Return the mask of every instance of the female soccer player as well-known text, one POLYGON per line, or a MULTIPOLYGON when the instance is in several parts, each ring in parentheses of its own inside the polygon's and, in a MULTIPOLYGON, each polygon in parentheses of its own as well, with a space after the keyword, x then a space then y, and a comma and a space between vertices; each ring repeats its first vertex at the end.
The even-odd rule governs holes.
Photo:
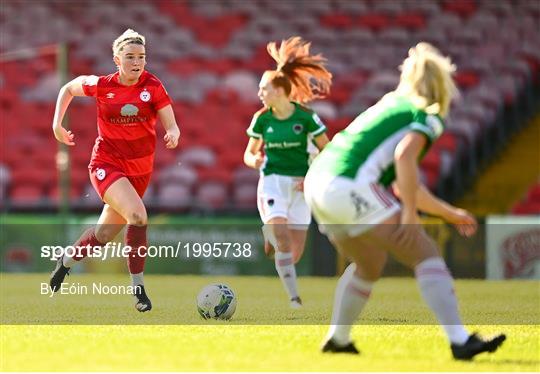
POLYGON ((258 95, 264 107, 255 114, 247 132, 250 138, 244 156, 244 161, 247 166, 261 170, 261 175, 258 187, 258 209, 264 225, 263 230, 265 238, 275 249, 275 264, 277 272, 289 296, 291 307, 298 308, 302 306, 297 287, 295 264, 302 256, 306 238, 306 231, 311 219, 311 213, 304 199, 303 192, 303 179, 308 169, 309 149, 313 142, 320 151, 327 143, 326 128, 315 112, 301 105, 329 93, 332 76, 325 67, 325 59, 320 55, 309 55, 310 44, 295 36, 282 42, 278 50, 275 43, 269 43, 267 47, 268 52, 277 63, 277 70, 265 71, 260 82, 258 95), (264 142, 265 157, 260 152, 264 142))
POLYGON ((438 216, 455 225, 460 234, 468 237, 475 233, 477 226, 475 218, 468 212, 450 205, 433 196, 418 180, 418 161, 444 129, 442 119, 448 112, 451 100, 458 93, 452 78, 455 66, 428 43, 420 43, 409 50, 409 55, 403 63, 400 82, 396 90, 384 96, 379 102, 357 117, 346 129, 339 133, 315 160, 307 175, 305 185, 307 201, 320 225, 340 253, 352 261, 339 281, 336 292, 330 331, 322 350, 326 352, 340 352, 359 353, 350 339, 351 327, 369 298, 374 283, 381 275, 389 252, 401 262, 414 270, 421 293, 447 334, 455 359, 469 359, 481 352, 496 350, 506 338, 502 334, 486 342, 475 335, 469 335, 461 322, 453 287, 453 280, 437 247, 421 227, 417 210, 438 216), (394 182, 401 206, 384 190, 394 182))
MULTIPOLYGON (((114 238, 127 222, 124 244, 132 248, 127 260, 136 299, 136 309, 141 312, 150 311, 152 305, 145 291, 143 277, 147 240, 147 214, 142 198, 150 180, 156 143, 155 125, 158 115, 166 131, 164 138, 165 146, 171 150, 177 146, 180 134, 168 94, 160 81, 153 75, 146 71, 145 38, 129 28, 113 42, 113 59, 119 71, 107 76, 79 76, 60 89, 53 121, 53 130, 57 141, 74 147, 75 135, 61 126, 64 115, 74 96, 91 96, 96 98, 98 109, 98 134, 89 165, 90 180, 105 204, 97 225, 84 233, 75 244, 76 248, 103 246, 114 238)), ((56 292, 60 287, 71 266, 88 254, 85 250, 73 257, 65 256, 59 259, 50 279, 50 286, 56 292)))

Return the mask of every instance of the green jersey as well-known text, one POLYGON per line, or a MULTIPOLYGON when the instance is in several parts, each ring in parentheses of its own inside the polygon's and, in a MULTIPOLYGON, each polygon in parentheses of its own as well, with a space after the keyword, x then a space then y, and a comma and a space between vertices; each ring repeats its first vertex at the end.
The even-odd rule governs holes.
POLYGON ((336 176, 342 176, 368 183, 375 182, 388 187, 395 179, 394 152, 397 145, 410 131, 420 133, 426 137, 427 143, 421 155, 422 158, 434 140, 438 138, 443 132, 443 122, 439 116, 429 114, 413 105, 409 99, 393 94, 389 94, 376 104, 358 116, 346 129, 335 135, 332 140, 316 158, 310 170, 318 173, 336 176))
POLYGON ((275 118, 270 109, 262 109, 255 114, 247 132, 250 137, 264 140, 264 149, 266 157, 262 169, 264 175, 277 174, 287 176, 305 176, 309 167, 309 153, 308 148, 313 138, 325 132, 326 128, 316 113, 309 109, 304 107, 294 102, 295 109, 291 116, 282 120, 275 118))

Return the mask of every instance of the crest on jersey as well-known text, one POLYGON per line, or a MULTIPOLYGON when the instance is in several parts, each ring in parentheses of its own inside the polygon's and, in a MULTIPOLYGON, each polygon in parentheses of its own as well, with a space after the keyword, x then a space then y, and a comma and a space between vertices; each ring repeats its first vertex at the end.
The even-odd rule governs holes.
POLYGON ((139 110, 135 105, 131 104, 125 104, 121 109, 121 115, 124 116, 135 116, 137 115, 139 110))
POLYGON ((104 180, 106 176, 106 172, 105 170, 101 168, 97 168, 96 171, 96 178, 100 181, 104 180))
POLYGON ((295 124, 294 123, 293 128, 294 133, 298 135, 298 134, 302 133, 302 132, 304 128, 302 124, 295 124))
POLYGON ((268 127, 267 132, 268 133, 273 133, 274 131, 272 127, 268 127))
POLYGON ((146 102, 150 101, 151 97, 151 94, 145 89, 140 93, 140 97, 141 101, 146 102))
POLYGON ((110 92, 106 94, 106 98, 109 99, 113 99, 115 95, 115 93, 111 92, 110 92))

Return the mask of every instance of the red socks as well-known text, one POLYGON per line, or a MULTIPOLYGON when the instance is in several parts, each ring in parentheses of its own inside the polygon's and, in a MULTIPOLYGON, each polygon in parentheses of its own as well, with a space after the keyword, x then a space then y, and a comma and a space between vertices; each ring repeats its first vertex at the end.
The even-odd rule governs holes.
POLYGON ((130 274, 137 274, 143 272, 145 263, 147 242, 147 235, 146 237, 147 225, 140 226, 132 225, 127 225, 125 237, 125 244, 131 247, 131 250, 128 259, 128 266, 130 274))

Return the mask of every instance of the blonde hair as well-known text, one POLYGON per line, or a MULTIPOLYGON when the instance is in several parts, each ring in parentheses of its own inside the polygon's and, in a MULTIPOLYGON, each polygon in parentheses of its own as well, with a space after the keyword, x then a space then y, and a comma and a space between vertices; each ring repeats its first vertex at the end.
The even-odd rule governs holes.
POLYGON ((130 44, 134 44, 145 45, 145 37, 135 31, 131 29, 128 29, 114 41, 112 45, 113 55, 118 56, 125 46, 130 44))
POLYGON ((428 43, 422 42, 409 50, 409 55, 400 67, 401 71, 400 81, 396 91, 399 94, 408 96, 418 108, 422 109, 431 114, 438 114, 444 118, 448 113, 452 99, 458 96, 458 90, 452 76, 456 69, 455 65, 451 62, 450 58, 442 55, 435 47, 428 43))
POLYGON ((277 69, 264 73, 269 75, 269 81, 276 87, 282 87, 289 98, 294 101, 305 103, 317 98, 325 97, 330 91, 332 75, 325 67, 326 59, 320 54, 314 55, 310 55, 310 49, 311 43, 304 41, 301 37, 295 36, 281 42, 279 50, 274 42, 267 44, 267 50, 270 55, 277 63, 277 69))

